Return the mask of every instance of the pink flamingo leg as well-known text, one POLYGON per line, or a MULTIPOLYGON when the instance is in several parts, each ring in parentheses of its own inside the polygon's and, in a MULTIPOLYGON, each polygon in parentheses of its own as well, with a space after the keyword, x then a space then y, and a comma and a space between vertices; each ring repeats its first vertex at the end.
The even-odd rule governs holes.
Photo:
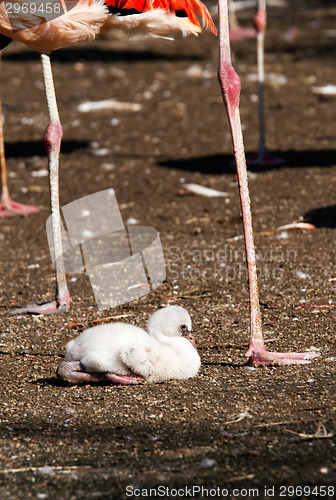
POLYGON ((258 71, 258 93, 259 125, 260 131, 259 148, 258 153, 248 156, 247 161, 248 167, 255 166, 277 166, 283 164, 284 160, 270 154, 266 151, 265 140, 265 129, 264 106, 264 42, 267 19, 266 10, 266 0, 258 0, 258 8, 254 20, 257 36, 257 49, 258 71))
POLYGON ((56 268, 56 298, 52 302, 41 304, 32 304, 25 307, 13 310, 13 314, 33 313, 34 314, 51 314, 60 313, 68 310, 70 305, 70 295, 67 287, 63 257, 61 229, 61 223, 59 199, 59 159, 60 147, 62 136, 62 127, 59 118, 49 56, 42 54, 41 58, 47 101, 49 116, 49 123, 44 138, 44 142, 48 156, 50 184, 51 210, 52 223, 56 268))
MULTIPOLYGON (((7 173, 5 157, 4 144, 4 137, 2 121, 1 98, 0 94, 0 152, 1 174, 1 185, 0 208, 0 218, 11 217, 17 215, 28 215, 39 211, 38 207, 29 205, 22 204, 11 200, 9 193, 7 181, 7 173)), ((0 55, 0 63, 1 61, 1 53, 0 55)))
POLYGON ((229 16, 230 38, 230 42, 237 42, 242 41, 249 38, 256 38, 256 30, 252 28, 246 28, 239 25, 236 14, 233 0, 230 0, 229 5, 229 16))
POLYGON ((235 42, 243 41, 243 40, 256 37, 256 33, 255 29, 251 28, 247 28, 237 25, 230 29, 230 41, 234 43, 235 42))
POLYGON ((57 376, 67 385, 76 385, 82 383, 88 383, 86 384, 96 383, 108 385, 134 385, 142 383, 143 379, 139 377, 119 375, 110 372, 102 373, 87 373, 81 363, 77 361, 68 362, 64 361, 57 367, 57 376))
POLYGON ((0 201, 0 218, 5 218, 20 215, 26 216, 38 212, 39 208, 35 206, 27 205, 16 202, 11 199, 8 192, 8 189, 5 189, 3 185, 2 189, 0 201))
POLYGON ((320 354, 316 352, 292 353, 274 353, 266 350, 263 338, 259 300, 255 251, 247 173, 243 140, 239 110, 240 88, 240 80, 231 63, 227 4, 227 0, 218 0, 219 12, 219 65, 218 74, 224 103, 227 111, 232 138, 236 164, 242 213, 249 282, 250 314, 250 324, 251 332, 249 348, 245 356, 249 358, 249 363, 253 365, 260 365, 306 363, 320 354))

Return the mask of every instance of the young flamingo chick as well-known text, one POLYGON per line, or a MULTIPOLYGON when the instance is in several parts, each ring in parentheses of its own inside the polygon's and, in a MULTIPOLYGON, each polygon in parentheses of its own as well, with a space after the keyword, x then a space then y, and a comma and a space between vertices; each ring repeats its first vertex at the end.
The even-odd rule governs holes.
POLYGON ((72 385, 82 382, 96 382, 128 385, 140 383, 144 379, 150 382, 159 382, 172 379, 187 379, 195 376, 200 368, 200 358, 191 334, 191 319, 188 312, 180 306, 169 306, 154 313, 147 322, 147 331, 136 326, 119 322, 95 326, 84 331, 77 337, 69 342, 66 347, 65 361, 60 364, 57 370, 58 375, 67 385, 72 385))

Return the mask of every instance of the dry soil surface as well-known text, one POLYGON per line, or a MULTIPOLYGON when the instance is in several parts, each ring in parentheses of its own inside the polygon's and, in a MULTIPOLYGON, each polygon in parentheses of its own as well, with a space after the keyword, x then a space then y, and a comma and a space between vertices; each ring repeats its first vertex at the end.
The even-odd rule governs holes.
MULTIPOLYGON (((291 2, 270 8, 266 46, 266 135, 268 151, 284 158, 284 164, 275 168, 253 168, 249 175, 259 269, 262 316, 267 346, 273 350, 319 350, 322 356, 308 365, 251 369, 245 365, 249 330, 249 308, 239 200, 228 126, 216 76, 217 40, 211 33, 179 40, 131 41, 124 37, 106 37, 88 46, 55 52, 52 59, 61 117, 64 128, 60 184, 62 205, 104 189, 114 188, 124 221, 133 218, 160 231, 168 277, 159 288, 138 300, 113 309, 98 311, 87 275, 68 275, 72 302, 70 312, 55 316, 8 315, 10 309, 27 303, 51 299, 55 292, 55 278, 44 228, 50 209, 46 158, 41 140, 47 121, 39 57, 16 44, 4 51, 1 88, 4 102, 6 150, 11 194, 15 200, 40 206, 39 214, 0 220, 1 272, 1 382, 2 386, 0 498, 5 499, 91 499, 152 498, 288 498, 332 498, 336 481, 335 418, 335 373, 336 201, 335 96, 320 94, 313 89, 336 83, 336 10, 334 2, 291 2), (189 310, 203 367, 194 379, 128 387, 96 386, 63 387, 54 373, 63 356, 66 343, 94 321, 110 316, 142 326, 151 313, 168 302, 181 305, 189 310), (81 113, 79 103, 109 99, 142 105, 139 111, 104 110, 81 113), (186 181, 228 192, 227 197, 207 198, 185 191, 186 181), (314 224, 315 230, 278 230, 281 226, 300 220, 314 224)), ((247 40, 233 45, 234 64, 242 80, 241 111, 247 153, 257 151, 258 129, 255 40, 247 40)), ((253 9, 238 13, 241 25, 252 26, 253 9)), ((216 19, 215 3, 208 4, 216 19)))

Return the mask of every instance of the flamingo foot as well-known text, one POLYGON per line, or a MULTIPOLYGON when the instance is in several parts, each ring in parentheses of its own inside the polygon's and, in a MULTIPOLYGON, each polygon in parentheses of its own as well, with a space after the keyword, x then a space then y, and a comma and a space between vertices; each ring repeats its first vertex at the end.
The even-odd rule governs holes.
POLYGON ((22 215, 26 216, 39 211, 39 207, 28 205, 23 204, 13 201, 9 198, 5 200, 2 198, 0 202, 0 218, 13 217, 11 216, 22 215))
POLYGON ((80 361, 74 361, 68 362, 64 361, 57 367, 57 375, 65 384, 70 386, 79 384, 80 383, 96 383, 108 385, 132 385, 141 383, 144 381, 140 377, 119 375, 110 372, 102 373, 87 373, 80 361))
POLYGON ((18 308, 10 311, 9 310, 10 314, 59 314, 68 311, 70 304, 71 299, 67 290, 63 298, 58 298, 53 301, 45 303, 39 304, 31 304, 26 306, 22 308, 18 308))
POLYGON ((250 155, 246 158, 246 162, 248 167, 255 166, 263 166, 267 167, 278 166, 284 163, 285 161, 284 159, 274 156, 266 152, 258 152, 258 153, 250 155))
POLYGON ((320 356, 320 353, 312 351, 309 351, 301 353, 292 352, 286 353, 281 353, 271 352, 264 349, 254 350, 253 348, 249 348, 245 355, 248 359, 248 365, 253 366, 285 365, 294 364, 305 364, 310 363, 310 360, 320 356))
POLYGON ((237 27, 231 28, 229 33, 230 41, 233 42, 237 42, 242 41, 246 39, 256 38, 257 33, 255 29, 253 28, 246 28, 239 26, 235 26, 237 27))

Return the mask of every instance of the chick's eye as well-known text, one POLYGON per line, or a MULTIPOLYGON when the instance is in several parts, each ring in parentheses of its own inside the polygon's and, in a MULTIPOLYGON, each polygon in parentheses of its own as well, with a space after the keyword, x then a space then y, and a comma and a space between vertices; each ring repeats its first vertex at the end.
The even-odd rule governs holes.
POLYGON ((180 328, 181 332, 185 333, 186 332, 188 331, 188 328, 186 324, 182 324, 181 326, 180 324, 180 328))

